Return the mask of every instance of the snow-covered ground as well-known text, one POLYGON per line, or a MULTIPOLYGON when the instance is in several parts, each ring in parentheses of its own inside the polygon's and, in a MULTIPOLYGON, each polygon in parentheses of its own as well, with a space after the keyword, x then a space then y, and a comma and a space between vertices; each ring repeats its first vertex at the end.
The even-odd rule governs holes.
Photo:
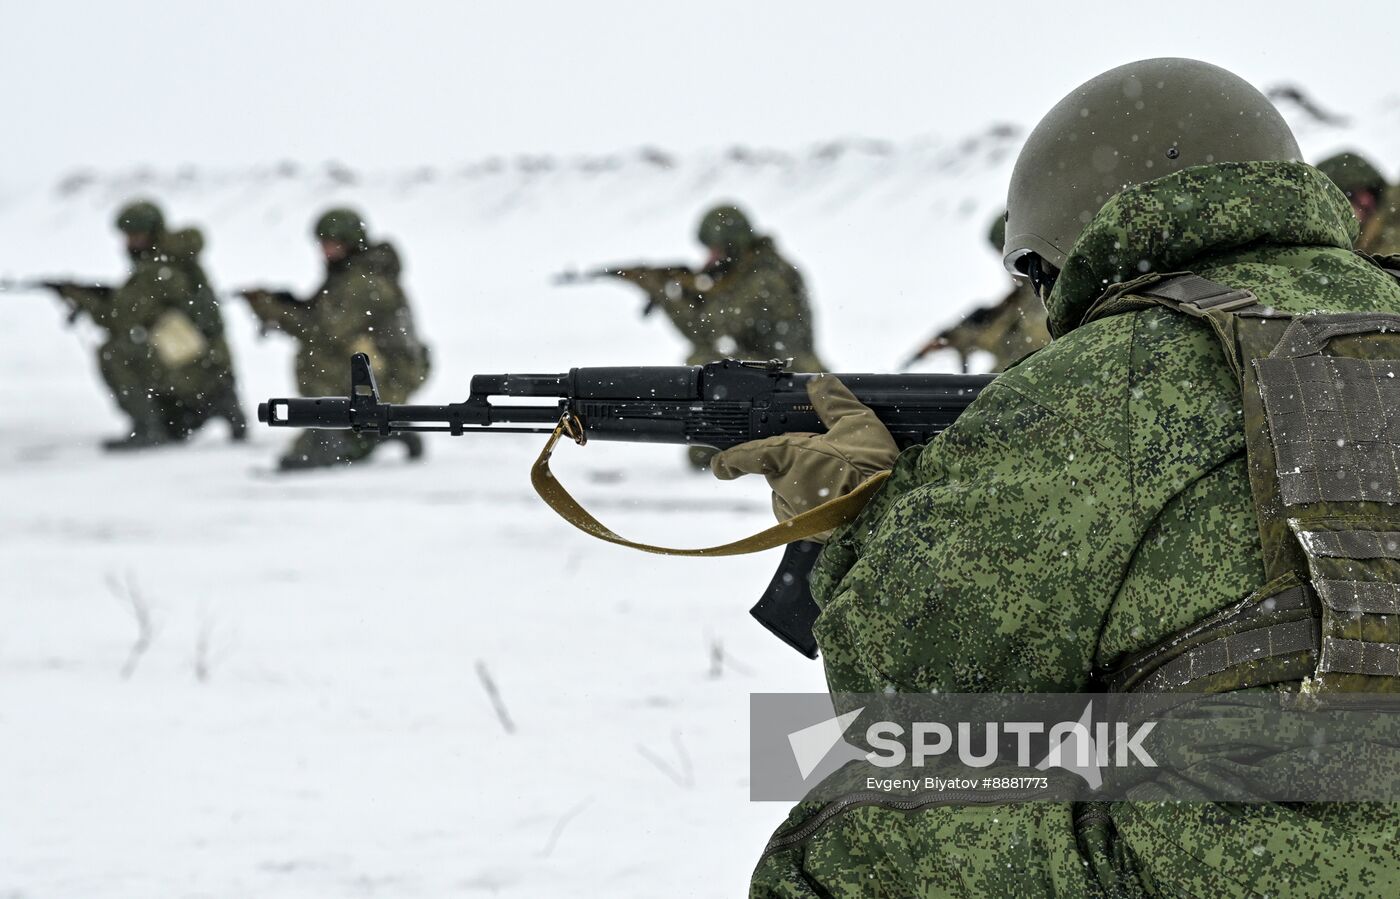
MULTIPOLYGON (((747 801, 748 693, 822 689, 821 669, 767 636, 745 613, 776 563, 776 554, 715 561, 653 557, 592 541, 556 518, 531 494, 526 473, 540 440, 510 435, 434 439, 421 466, 387 456, 355 469, 282 478, 263 475, 283 436, 258 428, 247 446, 229 446, 216 426, 186 447, 114 458, 97 445, 122 425, 94 372, 90 329, 64 330, 57 304, 40 294, 3 293, 0 302, 0 893, 7 897, 718 896, 740 895, 760 848, 787 808, 747 801), (140 607, 150 616, 150 648, 133 658, 140 607)), ((840 370, 889 370, 929 329, 1002 292, 1006 280, 984 239, 1024 129, 995 124, 965 137, 678 155, 638 150, 592 159, 490 159, 456 169, 350 173, 325 165, 210 171, 79 173, 57 185, 0 180, 0 273, 119 277, 124 263, 109 216, 135 194, 160 198, 173 222, 205 227, 208 269, 221 289, 265 282, 304 291, 319 278, 308 222, 327 204, 355 203, 398 248, 437 365, 422 402, 462 399, 471 372, 676 362, 683 347, 662 321, 638 319, 639 297, 620 284, 551 288, 551 272, 610 261, 699 259, 691 236, 698 215, 712 200, 739 199, 806 271, 817 307, 821 351, 840 370)), ((686 545, 720 541, 769 522, 762 483, 722 484, 687 471, 678 449, 597 444, 562 448, 555 468, 593 510, 623 533, 686 545)), ((256 338, 250 316, 233 300, 226 307, 246 403, 291 391, 289 343, 256 338)), ((1300 123, 1310 152, 1357 140, 1387 161, 1400 150, 1393 110, 1375 134, 1300 123)))

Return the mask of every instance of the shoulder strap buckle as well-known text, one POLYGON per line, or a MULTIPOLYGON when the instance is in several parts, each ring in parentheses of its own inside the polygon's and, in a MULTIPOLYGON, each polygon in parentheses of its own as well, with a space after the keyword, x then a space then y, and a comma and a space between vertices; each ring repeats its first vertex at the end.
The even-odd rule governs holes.
POLYGON ((1213 313, 1234 312, 1258 304, 1257 298, 1251 291, 1229 287, 1193 274, 1188 273, 1169 277, 1138 293, 1163 301, 1197 317, 1213 313))

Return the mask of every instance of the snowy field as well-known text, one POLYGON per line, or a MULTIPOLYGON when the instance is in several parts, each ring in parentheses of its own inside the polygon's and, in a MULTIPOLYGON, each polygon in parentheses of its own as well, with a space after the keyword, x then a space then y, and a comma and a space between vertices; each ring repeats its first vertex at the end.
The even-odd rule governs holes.
MULTIPOLYGON (((185 447, 114 458, 97 447, 122 426, 95 373, 90 328, 64 329, 59 305, 41 294, 0 294, 0 813, 0 897, 34 899, 143 897, 736 896, 786 806, 747 801, 748 693, 822 689, 821 669, 774 640, 746 615, 778 555, 693 561, 644 555, 591 540, 559 520, 531 494, 526 473, 541 440, 511 435, 432 439, 426 464, 408 465, 391 453, 350 470, 277 478, 264 475, 284 436, 259 427, 245 446, 229 446, 217 425, 185 447)), ((0 274, 119 278, 125 265, 109 219, 118 203, 138 194, 161 199, 173 223, 205 227, 207 269, 221 290, 261 283, 307 291, 320 276, 308 223, 327 204, 355 203, 406 258, 406 281, 437 364, 421 402, 461 400, 472 372, 562 370, 583 364, 674 364, 684 347, 661 320, 639 320, 640 296, 621 284, 552 288, 550 273, 576 265, 699 258, 692 236, 697 215, 713 200, 738 199, 806 272, 817 308, 820 349, 838 370, 888 370, 932 328, 1003 292, 1005 279, 984 240, 1023 130, 992 123, 966 136, 674 155, 631 150, 606 158, 499 158, 443 169, 348 172, 323 164, 252 169, 80 172, 58 184, 0 180, 0 274)), ((692 546, 734 537, 769 523, 762 483, 723 484, 687 471, 675 447, 564 446, 555 468, 586 504, 625 535, 692 546)), ((290 343, 256 338, 251 317, 234 299, 225 304, 246 405, 292 391, 290 343)), ((1393 109, 1377 134, 1298 123, 1310 153, 1357 141, 1385 161, 1400 155, 1393 109)))

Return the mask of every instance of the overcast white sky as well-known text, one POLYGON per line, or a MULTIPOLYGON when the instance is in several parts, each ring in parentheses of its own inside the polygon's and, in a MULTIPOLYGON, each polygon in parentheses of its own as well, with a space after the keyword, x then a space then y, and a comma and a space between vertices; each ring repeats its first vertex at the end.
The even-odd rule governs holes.
POLYGON ((997 119, 1031 123, 1073 85, 1112 65, 1147 56, 1190 55, 1226 66, 1262 86, 1286 79, 1306 84, 1322 103, 1354 112, 1351 86, 1364 86, 1368 102, 1400 89, 1393 54, 1364 49, 1376 39, 1366 25, 1389 17, 1392 3, 1350 3, 1333 19, 1316 3, 1175 0, 1139 11, 1122 2, 745 2, 666 3, 642 0, 431 2, 241 0, 237 2, 0 2, 3 176, 45 175, 77 165, 204 164, 335 159, 366 167, 461 161, 493 153, 603 151, 650 143, 681 150, 739 142, 789 146, 851 134, 898 139, 929 133, 957 134, 997 119))

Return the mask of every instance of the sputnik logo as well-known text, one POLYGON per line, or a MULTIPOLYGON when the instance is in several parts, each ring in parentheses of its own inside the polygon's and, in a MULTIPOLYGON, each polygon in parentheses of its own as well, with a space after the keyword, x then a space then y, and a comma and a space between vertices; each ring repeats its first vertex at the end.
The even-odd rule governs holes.
POLYGON ((1106 764, 1107 746, 1102 746, 1102 754, 1093 736, 1092 721, 1093 703, 1089 702, 1078 721, 1051 744, 1046 757, 1036 765, 1037 770, 1045 771, 1052 767, 1062 768, 1079 776, 1095 791, 1102 786, 1102 767, 1106 764), (1069 762, 1064 761, 1067 754, 1069 762))
POLYGON ((837 744, 843 742, 844 733, 863 711, 863 707, 828 719, 789 734, 787 739, 802 778, 806 780, 828 755, 837 744))

